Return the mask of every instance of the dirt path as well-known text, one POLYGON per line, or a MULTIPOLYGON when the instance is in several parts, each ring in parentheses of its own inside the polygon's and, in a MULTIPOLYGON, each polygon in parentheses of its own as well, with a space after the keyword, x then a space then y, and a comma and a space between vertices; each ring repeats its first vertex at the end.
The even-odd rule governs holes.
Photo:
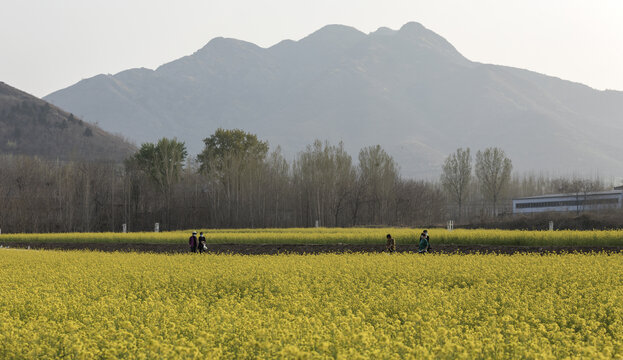
MULTIPOLYGON (((312 245, 308 244, 290 245, 262 244, 209 244, 207 252, 212 253, 253 254, 253 255, 286 253, 301 254, 336 253, 355 252, 374 253, 382 252, 386 249, 383 244, 371 245, 338 244, 326 245, 312 245)), ((178 253, 188 252, 188 247, 183 244, 126 244, 94 243, 8 243, 0 244, 4 247, 42 249, 73 250, 94 250, 108 252, 118 251, 125 252, 178 253)), ((434 245, 432 251, 434 253, 498 253, 502 254, 525 253, 547 253, 580 252, 584 253, 605 251, 610 252, 623 252, 623 247, 589 246, 584 247, 572 246, 562 246, 558 247, 548 246, 541 247, 511 246, 467 245, 434 245)), ((417 252, 418 245, 398 245, 397 252, 417 252)))

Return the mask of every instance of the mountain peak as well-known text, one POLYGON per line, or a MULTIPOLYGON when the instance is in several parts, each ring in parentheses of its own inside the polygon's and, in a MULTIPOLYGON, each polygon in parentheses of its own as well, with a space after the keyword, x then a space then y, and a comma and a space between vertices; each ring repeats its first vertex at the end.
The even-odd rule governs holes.
POLYGON ((423 26, 423 25, 417 22, 409 22, 405 24, 400 28, 399 32, 404 33, 420 33, 424 31, 431 31, 427 29, 423 26))
POLYGON ((421 47, 431 49, 445 56, 450 59, 454 59, 454 61, 463 62, 467 60, 458 51, 454 46, 443 37, 433 31, 428 29, 421 24, 416 22, 408 22, 397 31, 397 34, 406 40, 416 44, 421 47))
POLYGON ((396 31, 391 29, 387 27, 380 27, 375 31, 370 34, 371 35, 392 35, 396 33, 396 31))
POLYGON ((208 53, 214 51, 223 52, 221 51, 251 50, 261 49, 260 47, 252 43, 245 41, 232 38, 219 37, 215 37, 209 41, 206 45, 194 54, 199 54, 208 53))
POLYGON ((408 174, 437 173, 445 156, 459 146, 480 149, 500 145, 511 155, 518 169, 558 171, 562 169, 623 169, 623 160, 615 155, 622 152, 620 119, 623 115, 623 93, 601 92, 526 71, 471 62, 465 58, 444 38, 416 22, 410 22, 396 30, 382 28, 368 35, 346 25, 329 25, 298 41, 283 41, 267 50, 236 39, 215 38, 199 52, 163 66, 156 72, 141 71, 127 81, 119 75, 64 89, 49 96, 50 101, 138 142, 155 141, 162 136, 175 137, 187 142, 190 154, 202 151, 201 139, 219 128, 241 128, 256 134, 274 145, 282 145, 285 154, 295 154, 316 138, 346 142, 348 151, 356 154, 362 147, 378 143, 385 144, 408 174))
POLYGON ((332 25, 327 25, 309 35, 301 40, 301 42, 313 42, 334 41, 338 41, 352 39, 361 39, 365 38, 366 34, 360 31, 353 27, 343 25, 335 24, 330 24, 332 25))

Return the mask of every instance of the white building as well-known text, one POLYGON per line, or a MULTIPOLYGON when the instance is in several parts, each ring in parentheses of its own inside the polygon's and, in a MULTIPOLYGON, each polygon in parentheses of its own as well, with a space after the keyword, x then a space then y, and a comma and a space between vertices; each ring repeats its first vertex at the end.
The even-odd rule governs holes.
POLYGON ((613 209, 621 209, 623 205, 623 187, 618 187, 613 190, 600 192, 584 192, 565 194, 559 194, 545 195, 513 199, 513 214, 519 214, 543 212, 572 212, 593 211, 613 209))

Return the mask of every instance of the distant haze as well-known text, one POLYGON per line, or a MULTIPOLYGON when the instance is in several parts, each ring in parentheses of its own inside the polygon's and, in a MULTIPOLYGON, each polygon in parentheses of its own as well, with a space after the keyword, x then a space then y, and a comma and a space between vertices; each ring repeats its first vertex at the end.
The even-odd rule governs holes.
POLYGON ((519 171, 535 171, 593 173, 617 176, 623 168, 623 121, 623 92, 596 90, 584 85, 517 68, 479 63, 465 57, 445 38, 417 22, 410 22, 397 29, 383 27, 369 34, 345 25, 327 25, 298 41, 286 40, 267 48, 233 38, 215 38, 193 54, 162 65, 154 70, 142 68, 126 70, 115 75, 98 75, 46 96, 46 100, 110 131, 141 143, 167 136, 185 141, 191 154, 197 154, 203 147, 202 140, 219 128, 239 128, 256 134, 274 147, 280 144, 289 159, 315 140, 343 141, 347 151, 355 157, 362 147, 379 144, 395 157, 407 177, 437 177, 444 158, 458 147, 469 147, 475 150, 496 146, 505 150, 519 171))
POLYGON ((533 0, 515 1, 481 0, 468 1, 460 0, 411 1, 395 0, 374 1, 366 0, 318 0, 310 1, 276 0, 269 1, 231 0, 206 1, 202 0, 125 0, 91 1, 8 0, 3 2, 0 14, 0 80, 38 96, 43 96, 81 80, 102 73, 116 73, 128 68, 145 67, 153 69, 162 64, 191 53, 213 38, 220 36, 236 38, 268 47, 285 38, 298 40, 327 24, 346 24, 368 33, 382 26, 397 28, 409 21, 417 21, 445 37, 466 57, 475 61, 519 67, 583 83, 598 89, 623 89, 623 0, 602 0, 595 2, 580 0, 533 0))

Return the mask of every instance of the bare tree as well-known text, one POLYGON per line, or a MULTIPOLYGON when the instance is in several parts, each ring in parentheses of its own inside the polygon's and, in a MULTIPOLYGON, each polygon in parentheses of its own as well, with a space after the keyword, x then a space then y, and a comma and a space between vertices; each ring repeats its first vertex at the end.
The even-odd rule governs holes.
POLYGON ((510 159, 506 157, 505 153, 501 148, 494 147, 488 148, 483 151, 478 151, 476 155, 476 175, 479 180, 482 194, 492 202, 493 208, 493 214, 497 216, 497 202, 500 194, 509 182, 512 169, 512 163, 510 159))
POLYGON ((575 176, 572 178, 564 178, 554 179, 552 183, 556 185, 556 191, 563 193, 571 193, 575 195, 576 199, 576 213, 579 214, 582 210, 583 212, 586 199, 589 192, 604 190, 604 187, 599 179, 585 179, 575 176))
POLYGON ((207 175, 212 182, 213 186, 217 186, 221 189, 215 189, 215 195, 220 202, 221 195, 224 199, 225 211, 219 211, 220 216, 227 219, 226 226, 239 226, 244 223, 255 227, 253 214, 257 197, 253 195, 262 191, 257 187, 263 183, 266 158, 269 149, 268 142, 260 141, 257 136, 239 129, 227 130, 219 128, 209 137, 203 140, 205 145, 204 150, 197 157, 200 164, 200 172, 207 175))
MULTIPOLYGON (((441 185, 452 177, 461 178, 459 168, 469 165, 467 150, 460 149, 448 157, 445 174, 436 182, 400 178, 395 161, 379 146, 364 148, 360 153, 359 166, 353 166, 351 157, 341 146, 319 141, 311 145, 292 162, 288 162, 278 150, 267 154, 268 144, 257 140, 251 133, 223 131, 221 135, 211 139, 209 150, 198 162, 187 161, 183 165, 172 157, 154 156, 153 168, 140 166, 136 161, 127 161, 125 171, 117 163, 49 161, 25 156, 0 156, 0 226, 4 232, 102 231, 119 230, 124 222, 131 231, 150 230, 155 222, 161 221, 166 228, 177 229, 199 227, 270 227, 311 226, 317 218, 326 226, 363 225, 440 225, 447 215, 444 198, 450 198, 448 188, 441 185), (170 202, 164 203, 163 193, 167 194, 170 202), (169 170, 157 168, 169 165, 169 170), (171 215, 164 219, 165 210, 171 215)), ((463 219, 476 215, 484 202, 488 213, 493 206, 494 214, 510 196, 527 196, 556 192, 575 193, 580 212, 589 192, 604 189, 610 185, 600 180, 583 180, 576 177, 554 178, 541 174, 520 174, 508 180, 512 165, 500 149, 489 149, 477 153, 474 164, 478 181, 469 181, 461 201, 463 219)))
POLYGON ((399 179, 399 175, 398 168, 393 158, 382 149, 380 145, 363 148, 359 154, 359 168, 361 180, 365 187, 366 200, 370 214, 370 223, 381 224, 386 223, 390 203, 394 202, 396 185, 399 179))
POLYGON ((327 142, 323 143, 317 140, 304 151, 299 154, 293 167, 295 182, 299 187, 303 196, 302 203, 313 213, 313 219, 306 215, 306 222, 318 220, 324 225, 332 224, 338 226, 341 213, 345 206, 350 187, 354 180, 355 174, 351 156, 345 151, 341 142, 336 146, 332 146, 327 142))
POLYGON ((350 190, 348 198, 349 205, 351 212, 351 225, 354 226, 358 224, 358 219, 360 212, 361 206, 365 196, 366 186, 362 178, 360 168, 356 168, 354 176, 350 185, 350 190))
POLYGON ((263 226, 276 227, 282 227, 292 223, 288 222, 289 206, 291 205, 292 193, 291 178, 289 172, 291 168, 281 152, 281 148, 278 147, 267 157, 265 169, 266 172, 265 183, 261 185, 260 191, 263 195, 262 208, 262 219, 264 219, 263 226))
POLYGON ((404 180, 401 179, 398 183, 396 189, 397 204, 395 210, 395 220, 398 225, 406 225, 410 226, 423 225, 432 225, 444 218, 445 212, 444 199, 441 187, 434 183, 420 180, 418 181, 410 179, 404 180))
POLYGON ((460 221, 462 214, 462 206, 468 191, 471 178, 472 168, 470 150, 469 148, 466 149, 458 148, 455 153, 449 155, 446 159, 442 168, 442 174, 440 179, 443 186, 446 191, 452 199, 458 206, 458 216, 460 221))

